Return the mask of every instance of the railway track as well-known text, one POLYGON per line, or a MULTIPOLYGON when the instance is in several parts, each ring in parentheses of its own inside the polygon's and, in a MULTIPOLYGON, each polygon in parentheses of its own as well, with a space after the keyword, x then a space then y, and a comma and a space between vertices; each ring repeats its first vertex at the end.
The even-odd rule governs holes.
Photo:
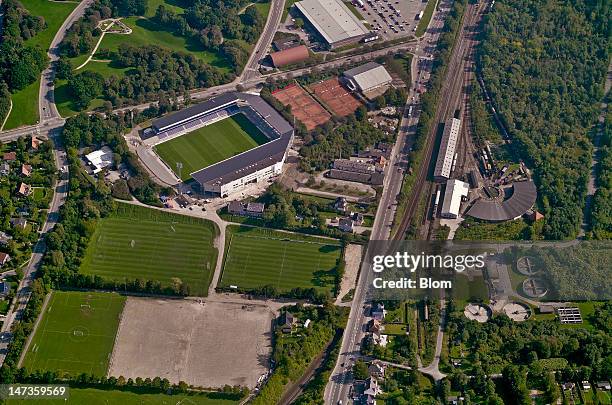
MULTIPOLYGON (((420 167, 414 189, 409 198, 406 210, 396 233, 392 237, 393 241, 403 240, 405 235, 417 212, 422 194, 431 195, 434 185, 428 178, 431 164, 434 157, 434 152, 439 124, 454 116, 455 112, 466 99, 461 97, 466 93, 466 87, 469 83, 471 69, 465 69, 473 63, 473 49, 476 42, 474 37, 478 22, 487 6, 486 2, 479 4, 469 4, 466 9, 456 42, 446 72, 443 86, 440 91, 438 108, 437 108, 432 127, 428 134, 424 152, 425 158, 420 167)), ((427 238, 431 237, 433 229, 428 229, 427 238)), ((426 213, 429 213, 430 202, 428 200, 426 213)))

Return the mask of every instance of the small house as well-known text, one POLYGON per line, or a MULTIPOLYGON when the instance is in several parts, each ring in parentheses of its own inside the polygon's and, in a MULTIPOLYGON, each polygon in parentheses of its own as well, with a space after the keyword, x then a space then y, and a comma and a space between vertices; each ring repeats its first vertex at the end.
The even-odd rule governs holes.
POLYGON ((22 217, 17 217, 19 218, 11 218, 9 221, 13 228, 22 230, 26 228, 27 224, 27 220, 26 219, 22 217))
POLYGON ((246 207, 246 214, 247 216, 256 217, 263 217, 265 206, 263 203, 251 202, 249 202, 246 207))
POLYGON ((17 193, 18 191, 18 194, 25 197, 29 196, 32 192, 32 188, 31 186, 27 184, 22 182, 19 187, 17 193))
POLYGON ((11 288, 9 283, 4 281, 1 281, 0 284, 0 298, 3 298, 7 296, 10 292, 11 288))
POLYGON ((4 246, 8 245, 9 241, 12 240, 12 237, 4 232, 0 231, 0 246, 4 246))
POLYGON ((364 221, 364 217, 362 213, 355 212, 352 217, 355 226, 360 226, 362 225, 364 221))
POLYGON ((37 151, 39 147, 41 141, 37 138, 36 137, 32 137, 30 143, 30 151, 37 151))
POLYGON ((30 176, 32 172, 32 166, 28 164, 23 164, 21 167, 21 172, 22 176, 29 177, 31 177, 30 176))
POLYGON ((2 252, 0 252, 0 267, 4 265, 9 261, 10 261, 10 255, 6 253, 2 252))
POLYGON ((591 389, 591 385, 590 382, 585 380, 586 381, 581 381, 581 385, 582 389, 586 391, 591 389))
POLYGON ((3 159, 6 163, 7 162, 15 161, 17 159, 16 152, 6 152, 5 154, 4 152, 3 159))
POLYGON ((371 377, 378 378, 384 378, 385 372, 385 368, 383 364, 378 361, 375 360, 370 364, 368 368, 368 372, 371 377))
POLYGON ((7 163, 5 162, 0 165, 0 175, 3 176, 7 176, 10 172, 10 165, 7 163))
POLYGON ((346 212, 348 209, 348 203, 345 197, 338 197, 334 203, 334 209, 340 212, 346 212))
POLYGON ((353 232, 353 220, 349 218, 341 218, 339 222, 339 229, 343 231, 344 232, 353 232))
POLYGON ((287 312, 282 313, 279 320, 279 324, 281 327, 283 333, 289 333, 291 332, 293 327, 296 323, 297 321, 293 314, 289 313, 291 312, 285 311, 287 312))
POLYGON ((376 333, 380 332, 381 328, 381 324, 380 320, 374 319, 372 319, 368 322, 367 327, 368 332, 375 333, 376 333))
POLYGON ((612 389, 611 385, 609 381, 602 381, 596 383, 596 387, 600 390, 609 391, 612 389))
POLYGON ((376 303, 372 308, 371 313, 371 317, 379 321, 383 320, 386 314, 386 311, 383 303, 376 303))

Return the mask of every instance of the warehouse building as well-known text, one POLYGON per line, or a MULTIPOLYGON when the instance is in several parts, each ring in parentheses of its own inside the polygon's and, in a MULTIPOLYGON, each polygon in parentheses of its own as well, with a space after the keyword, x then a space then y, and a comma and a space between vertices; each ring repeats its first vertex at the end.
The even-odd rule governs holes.
POLYGON ((380 64, 373 62, 369 62, 365 64, 348 70, 343 73, 347 87, 353 91, 360 91, 366 98, 371 99, 383 94, 391 83, 392 82, 392 78, 385 68, 380 64))
POLYGON ((468 195, 469 188, 469 184, 455 179, 447 181, 441 213, 441 217, 445 218, 454 219, 458 218, 462 199, 468 195))
POLYGON ((293 47, 283 50, 271 53, 270 58, 273 65, 278 68, 280 67, 297 63, 307 60, 309 57, 309 53, 308 48, 304 45, 298 45, 300 46, 293 47))
POLYGON ((320 35, 331 49, 359 42, 363 38, 369 34, 369 31, 357 17, 353 14, 341 0, 303 0, 295 3, 296 8, 320 35))
POLYGON ((443 133, 434 172, 434 177, 436 181, 444 181, 450 178, 453 161, 455 157, 455 152, 461 125, 461 120, 455 118, 451 118, 446 122, 443 133))

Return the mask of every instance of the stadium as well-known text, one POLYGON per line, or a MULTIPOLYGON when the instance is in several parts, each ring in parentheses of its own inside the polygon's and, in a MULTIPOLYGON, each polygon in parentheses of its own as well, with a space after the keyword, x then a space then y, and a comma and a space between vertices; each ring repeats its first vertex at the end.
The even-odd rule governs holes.
POLYGON ((200 186, 203 192, 216 194, 223 197, 242 188, 248 184, 262 181, 280 173, 286 157, 287 150, 293 138, 293 128, 278 112, 257 95, 235 92, 230 92, 153 121, 152 127, 142 135, 144 143, 154 149, 158 157, 182 180, 194 179, 200 186))

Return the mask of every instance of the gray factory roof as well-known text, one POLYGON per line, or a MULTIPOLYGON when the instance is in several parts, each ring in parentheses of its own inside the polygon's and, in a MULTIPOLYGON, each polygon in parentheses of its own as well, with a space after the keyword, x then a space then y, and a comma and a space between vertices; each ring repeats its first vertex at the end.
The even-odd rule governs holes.
POLYGON ((451 173, 452 165, 454 159, 457 142, 461 125, 461 120, 454 118, 450 118, 445 124, 444 131, 442 136, 437 159, 434 171, 434 177, 439 178, 449 178, 451 173))
POLYGON ((280 138, 276 139, 256 148, 247 151, 193 173, 191 175, 198 183, 211 185, 218 184, 226 184, 282 161, 284 157, 291 138, 291 134, 286 134, 280 138))
POLYGON ((301 0, 294 4, 330 45, 347 39, 365 35, 370 32, 361 22, 347 7, 341 0, 301 0))
POLYGON ((515 182, 512 188, 512 195, 504 201, 493 201, 481 199, 476 201, 472 207, 467 211, 467 215, 480 219, 490 221, 503 221, 517 218, 524 214, 533 207, 537 197, 537 192, 535 184, 531 181, 515 182))
POLYGON ((365 64, 348 70, 344 72, 345 76, 353 81, 356 86, 362 91, 365 91, 388 84, 392 82, 392 78, 384 67, 384 66, 374 62, 369 62, 365 64))

